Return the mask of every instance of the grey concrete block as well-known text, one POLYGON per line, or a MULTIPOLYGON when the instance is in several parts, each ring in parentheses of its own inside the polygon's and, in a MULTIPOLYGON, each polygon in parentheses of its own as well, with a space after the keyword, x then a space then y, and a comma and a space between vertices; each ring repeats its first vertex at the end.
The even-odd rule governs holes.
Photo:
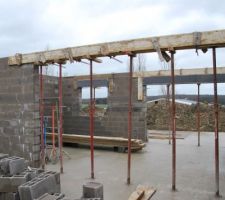
POLYGON ((93 182, 89 182, 83 185, 83 198, 100 198, 100 200, 101 200, 105 199, 103 197, 103 185, 101 183, 93 182))
POLYGON ((10 156, 7 154, 0 153, 0 160, 4 158, 6 158, 10 156))
POLYGON ((45 194, 36 199, 33 200, 66 200, 65 197, 65 195, 63 194, 51 194, 53 195, 46 193, 45 194))
POLYGON ((28 174, 24 174, 26 175, 15 175, 11 177, 5 176, 1 176, 0 179, 0 192, 17 192, 19 186, 26 182, 27 182, 28 178, 28 174))
POLYGON ((19 197, 19 196, 18 192, 14 193, 0 193, 0 200, 20 200, 19 197))
POLYGON ((6 174, 13 175, 18 174, 24 171, 25 169, 25 159, 23 158, 12 156, 14 157, 9 157, 1 159, 0 162, 0 170, 1 174, 3 174, 8 175, 6 174))
POLYGON ((31 168, 31 169, 28 170, 28 169, 21 173, 22 174, 10 176, 4 175, 0 176, 0 192, 5 192, 3 193, 10 192, 16 192, 18 191, 18 187, 23 184, 31 180, 36 177, 41 173, 44 171, 40 169, 31 168))
POLYGON ((21 175, 28 174, 27 181, 29 181, 40 175, 40 174, 44 172, 44 170, 40 168, 32 168, 28 167, 30 168, 25 170, 25 171, 20 174, 21 175))
POLYGON ((61 188, 60 187, 60 174, 57 172, 47 171, 40 174, 40 175, 28 182, 23 184, 24 185, 19 186, 19 190, 20 200, 32 200, 41 196, 46 193, 52 194, 56 193, 60 193, 61 188))

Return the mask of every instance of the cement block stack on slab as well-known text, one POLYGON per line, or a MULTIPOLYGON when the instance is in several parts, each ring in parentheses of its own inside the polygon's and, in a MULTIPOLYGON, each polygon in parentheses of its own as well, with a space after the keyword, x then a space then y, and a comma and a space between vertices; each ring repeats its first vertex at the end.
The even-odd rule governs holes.
POLYGON ((46 193, 52 194, 56 193, 60 193, 61 188, 60 187, 60 174, 57 172, 47 171, 40 174, 40 175, 28 182, 20 186, 19 185, 19 190, 20 200, 32 200, 41 196, 46 193))
POLYGON ((104 200, 103 195, 103 185, 101 183, 93 182, 89 182, 83 185, 83 197, 74 199, 68 198, 63 194, 58 193, 54 194, 50 194, 46 193, 37 198, 33 199, 36 200, 104 200))
POLYGON ((7 157, 8 155, 0 153, 0 200, 33 200, 33 197, 38 197, 47 192, 51 194, 54 193, 60 193, 60 174, 56 172, 49 171, 45 171, 41 169, 27 167, 25 159, 23 158, 12 156, 14 157, 7 157))
POLYGON ((11 192, 17 192, 19 186, 27 182, 28 180, 28 175, 27 173, 22 175, 5 176, 0 176, 0 192, 6 193, 11 192))
POLYGON ((51 194, 53 195, 46 193, 40 197, 36 199, 33 200, 72 200, 70 199, 64 196, 66 195, 62 194, 51 194))
POLYGON ((32 179, 40 173, 41 173, 41 170, 37 169, 33 169, 29 170, 26 170, 18 175, 12 175, 14 176, 6 175, 1 175, 0 178, 0 200, 19 200, 19 198, 18 187, 23 184, 32 179))

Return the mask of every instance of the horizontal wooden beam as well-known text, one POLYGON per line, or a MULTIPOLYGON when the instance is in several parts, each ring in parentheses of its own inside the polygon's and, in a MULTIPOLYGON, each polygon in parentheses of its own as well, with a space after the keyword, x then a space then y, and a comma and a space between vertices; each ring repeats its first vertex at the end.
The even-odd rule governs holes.
MULTIPOLYGON (((115 137, 114 137, 94 136, 94 144, 95 146, 108 147, 127 147, 128 143, 128 139, 127 138, 115 137)), ((78 144, 89 145, 90 143, 90 136, 88 135, 67 134, 63 134, 62 136, 63 142, 73 144, 78 144)), ((137 139, 131 139, 131 149, 136 151, 140 150, 145 147, 145 143, 141 140, 137 139)), ((51 133, 47 133, 47 139, 51 139, 52 135, 51 133)), ((55 133, 55 135, 57 141, 57 136, 55 133)))
MULTIPOLYGON (((178 76, 198 75, 212 75, 213 73, 213 69, 208 67, 204 68, 200 68, 186 69, 179 69, 175 70, 175 75, 178 76)), ((133 77, 155 77, 170 76, 171 74, 170 70, 155 70, 157 71, 153 71, 135 72, 133 73, 133 77)), ((113 74, 94 74, 93 77, 96 80, 101 80, 106 79, 113 78, 114 75, 116 75, 116 73, 113 74)), ((78 81, 87 80, 91 79, 89 75, 83 75, 81 76, 74 76, 74 79, 78 81)), ((217 67, 217 74, 225 74, 225 67, 217 67)), ((122 74, 127 75, 127 73, 117 73, 118 74, 122 74)))
MULTIPOLYGON (((194 68, 192 69, 180 69, 174 70, 175 76, 183 76, 200 75, 212 75, 213 73, 213 68, 194 68)), ((159 70, 157 71, 151 71, 139 72, 135 72, 133 75, 133 77, 154 77, 167 76, 171 76, 171 71, 169 70, 159 70)), ((217 74, 225 74, 225 67, 217 67, 217 74)))
POLYGON ((17 54, 9 58, 8 65, 18 65, 32 63, 36 64, 45 63, 59 62, 69 60, 76 60, 78 61, 82 59, 101 57, 108 56, 125 55, 131 53, 155 52, 159 50, 164 51, 173 50, 192 49, 196 48, 223 47, 225 46, 225 30, 214 30, 216 31, 201 32, 200 31, 196 38, 196 32, 192 33, 172 35, 156 37, 152 37, 137 39, 121 41, 97 44, 82 46, 52 50, 32 53, 24 54, 17 54))

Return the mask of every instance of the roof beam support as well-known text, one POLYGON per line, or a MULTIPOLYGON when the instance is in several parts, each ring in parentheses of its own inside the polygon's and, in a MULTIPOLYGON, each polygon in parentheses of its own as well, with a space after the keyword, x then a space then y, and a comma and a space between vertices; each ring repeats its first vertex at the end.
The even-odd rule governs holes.
MULTIPOLYGON (((207 67, 209 68, 202 68, 184 69, 176 69, 174 70, 175 76, 180 76, 199 75, 211 75, 213 74, 213 70, 212 67, 207 67)), ((132 73, 134 78, 141 77, 145 78, 146 77, 157 77, 170 76, 170 70, 158 70, 154 71, 136 72, 132 73)), ((113 78, 114 74, 96 74, 92 77, 96 80, 103 80, 111 78, 113 78)), ((75 79, 79 81, 84 80, 89 80, 89 76, 87 75, 82 75, 80 76, 74 76, 74 80, 75 79)), ((217 70, 217 74, 225 74, 225 67, 218 67, 217 70)), ((118 74, 122 74, 127 75, 127 73, 115 73, 118 74)))
MULTIPOLYGON (((157 44, 158 44, 161 51, 167 51, 172 49, 176 50, 189 49, 196 49, 195 33, 186 33, 188 34, 167 35, 169 36, 152 37, 137 39, 120 41, 114 42, 104 43, 89 45, 67 48, 39 52, 24 54, 17 54, 9 58, 8 65, 19 65, 31 63, 54 63, 63 60, 77 60, 84 59, 88 57, 92 57, 92 58, 108 56, 124 55, 130 52, 135 53, 152 52, 156 51, 152 42, 153 40, 157 40, 157 44), (69 56, 64 52, 70 52, 69 56), (19 57, 19 62, 17 61, 19 57)), ((218 30, 205 32, 201 32, 201 37, 198 42, 198 49, 203 49, 211 47, 225 47, 225 29, 223 30, 218 30)))

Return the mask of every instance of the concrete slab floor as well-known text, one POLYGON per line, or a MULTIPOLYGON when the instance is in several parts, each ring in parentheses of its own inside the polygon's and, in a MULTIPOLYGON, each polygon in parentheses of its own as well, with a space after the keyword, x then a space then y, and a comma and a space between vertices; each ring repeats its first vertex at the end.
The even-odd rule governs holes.
MULTIPOLYGON (((96 181, 103 183, 105 200, 127 200, 130 194, 134 191, 138 184, 147 184, 156 188, 157 192, 152 199, 155 200, 191 200, 211 200, 216 199, 215 194, 214 145, 214 133, 202 133, 201 140, 201 147, 197 147, 197 133, 190 132, 188 136, 183 140, 177 140, 177 192, 171 192, 171 155, 172 149, 167 140, 153 140, 149 141, 145 149, 140 152, 132 154, 131 182, 130 186, 126 185, 127 165, 127 154, 110 151, 100 150, 95 150, 95 171, 96 181)), ((62 192, 69 197, 76 198, 81 197, 82 193, 82 184, 90 180, 90 153, 88 149, 72 148, 66 147, 65 150, 71 155, 72 160, 64 159, 64 173, 61 177, 62 192)), ((222 196, 220 199, 225 199, 225 133, 220 133, 220 192, 222 196)), ((48 164, 47 169, 59 171, 59 165, 48 164)))

